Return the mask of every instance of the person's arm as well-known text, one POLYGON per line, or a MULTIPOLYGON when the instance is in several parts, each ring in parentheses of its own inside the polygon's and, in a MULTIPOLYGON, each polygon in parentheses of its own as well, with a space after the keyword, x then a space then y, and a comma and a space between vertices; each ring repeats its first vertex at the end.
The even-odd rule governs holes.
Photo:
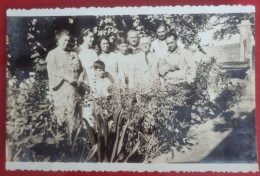
POLYGON ((163 58, 159 60, 158 69, 159 76, 163 77, 170 72, 173 72, 179 70, 179 67, 176 65, 171 65, 166 62, 164 58, 163 58))
POLYGON ((129 89, 133 89, 134 87, 135 78, 136 70, 136 64, 137 66, 136 61, 134 56, 133 58, 132 56, 131 61, 128 62, 128 87, 129 89))
POLYGON ((80 74, 78 79, 78 83, 81 83, 88 84, 88 76, 86 70, 82 65, 82 63, 80 59, 78 58, 80 65, 80 74))
POLYGON ((107 80, 111 80, 109 81, 114 84, 115 83, 115 79, 113 77, 109 72, 105 72, 104 75, 104 76, 109 79, 107 80))
POLYGON ((152 41, 150 49, 151 52, 155 53, 155 44, 156 40, 155 40, 153 41, 152 41))
POLYGON ((108 79, 107 84, 108 84, 107 89, 107 90, 110 95, 113 89, 113 84, 110 79, 109 81, 108 79))
POLYGON ((195 77, 196 77, 196 64, 194 59, 194 55, 189 51, 188 50, 185 58, 185 59, 187 66, 186 79, 188 83, 189 83, 193 82, 195 77))

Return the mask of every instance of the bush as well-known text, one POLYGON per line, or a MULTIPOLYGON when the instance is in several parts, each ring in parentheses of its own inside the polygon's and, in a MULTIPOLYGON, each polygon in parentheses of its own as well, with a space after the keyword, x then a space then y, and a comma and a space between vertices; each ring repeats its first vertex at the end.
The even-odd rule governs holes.
MULTIPOLYGON (((189 144, 189 128, 195 123, 204 123, 207 119, 216 117, 221 113, 227 110, 239 101, 243 87, 240 85, 231 85, 229 76, 221 71, 214 60, 198 64, 197 75, 189 90, 183 89, 178 85, 169 85, 162 89, 155 89, 151 92, 146 94, 139 94, 127 91, 114 90, 110 98, 95 100, 95 107, 94 114, 96 126, 91 127, 86 119, 79 126, 72 135, 72 145, 68 141, 69 136, 66 130, 66 124, 62 129, 57 129, 57 124, 53 115, 52 103, 49 101, 47 93, 48 88, 47 84, 48 80, 43 80, 40 74, 36 74, 35 82, 28 86, 27 89, 13 88, 8 89, 7 100, 7 143, 9 150, 7 161, 49 161, 100 162, 150 162, 157 156, 170 151, 173 147, 179 150, 184 146, 189 144), (190 107, 191 113, 191 120, 180 114, 180 107, 190 107), (213 100, 210 97, 209 87, 215 89, 217 97, 213 100)), ((79 97, 79 103, 81 101, 82 97, 79 97)))

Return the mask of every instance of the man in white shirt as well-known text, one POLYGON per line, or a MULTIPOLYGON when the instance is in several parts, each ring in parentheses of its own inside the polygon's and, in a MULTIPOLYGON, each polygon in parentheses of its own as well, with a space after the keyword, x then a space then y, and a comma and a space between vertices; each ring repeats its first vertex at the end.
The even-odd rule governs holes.
POLYGON ((158 68, 161 79, 162 86, 164 84, 174 84, 185 83, 185 82, 189 84, 193 82, 196 75, 196 65, 194 60, 193 55, 190 51, 186 49, 182 49, 177 46, 177 35, 175 34, 168 34, 166 38, 166 42, 168 47, 168 51, 166 55, 160 60, 159 66, 158 68))
POLYGON ((145 93, 149 92, 149 91, 157 86, 154 85, 158 85, 159 79, 158 74, 158 70, 159 56, 158 56, 154 53, 150 51, 151 43, 151 39, 148 35, 147 37, 142 37, 140 40, 140 47, 142 51, 141 52, 134 55, 134 61, 135 61, 132 69, 130 78, 129 79, 133 79, 133 81, 129 80, 129 83, 134 83, 131 85, 129 85, 129 88, 134 88, 134 89, 142 92, 145 93))
POLYGON ((166 42, 168 47, 168 51, 164 58, 160 60, 160 62, 158 67, 160 78, 161 86, 162 90, 166 85, 175 85, 181 89, 182 90, 186 90, 185 96, 188 98, 185 106, 178 106, 174 107, 177 111, 176 118, 179 118, 181 120, 190 121, 191 119, 191 107, 193 103, 192 92, 191 83, 193 82, 196 75, 196 66, 193 55, 190 51, 186 49, 182 49, 177 46, 177 35, 173 33, 172 34, 168 34, 166 38, 166 42))
POLYGON ((165 24, 163 23, 161 23, 156 30, 156 33, 158 38, 152 42, 151 47, 151 51, 156 53, 156 54, 162 58, 167 53, 168 49, 168 47, 165 40, 166 36, 167 33, 165 24))
POLYGON ((128 52, 130 54, 135 54, 140 52, 142 50, 139 47, 139 39, 138 32, 135 30, 129 30, 127 34, 127 39, 129 43, 129 47, 128 52))

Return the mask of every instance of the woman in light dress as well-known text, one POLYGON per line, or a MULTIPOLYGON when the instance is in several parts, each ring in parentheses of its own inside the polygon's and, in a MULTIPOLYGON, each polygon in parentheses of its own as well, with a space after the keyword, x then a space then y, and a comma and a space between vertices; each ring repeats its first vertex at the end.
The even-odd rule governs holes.
POLYGON ((88 29, 83 29, 82 31, 82 35, 83 43, 79 46, 78 51, 78 57, 80 58, 83 68, 85 68, 86 74, 87 72, 87 77, 90 78, 93 74, 93 63, 98 60, 99 60, 98 56, 95 50, 91 48, 94 40, 94 33, 88 29))
POLYGON ((118 86, 121 88, 125 88, 125 81, 122 80, 126 80, 125 79, 121 65, 119 64, 117 55, 113 52, 110 51, 110 45, 109 40, 105 37, 101 37, 99 41, 100 52, 99 59, 105 63, 106 67, 106 71, 112 76, 114 84, 114 86, 118 86))
MULTIPOLYGON (((94 33, 88 29, 83 29, 82 32, 82 37, 83 43, 79 46, 77 50, 79 58, 85 71, 85 76, 84 74, 85 79, 83 80, 89 80, 85 83, 88 85, 90 80, 93 79, 94 75, 94 72, 93 65, 95 62, 95 61, 99 60, 98 56, 95 50, 91 48, 94 40, 94 33)), ((92 101, 88 98, 86 98, 85 101, 85 105, 82 110, 83 112, 82 111, 83 118, 87 120, 90 124, 91 126, 93 125, 92 106, 92 101)))

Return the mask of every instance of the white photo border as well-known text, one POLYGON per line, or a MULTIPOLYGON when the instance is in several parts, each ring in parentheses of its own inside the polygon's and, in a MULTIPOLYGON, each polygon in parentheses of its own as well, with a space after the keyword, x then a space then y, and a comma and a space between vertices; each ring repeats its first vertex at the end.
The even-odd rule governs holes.
POLYGON ((202 14, 225 13, 255 13, 255 7, 251 5, 244 6, 240 5, 236 5, 230 6, 222 5, 220 6, 165 6, 161 6, 153 7, 149 6, 135 7, 126 7, 102 8, 98 7, 98 8, 93 7, 85 8, 86 7, 78 8, 70 8, 58 9, 60 8, 52 9, 32 9, 28 10, 22 9, 7 9, 7 16, 69 16, 73 15, 74 16, 97 15, 130 15, 161 14, 191 14, 198 13, 202 14))

